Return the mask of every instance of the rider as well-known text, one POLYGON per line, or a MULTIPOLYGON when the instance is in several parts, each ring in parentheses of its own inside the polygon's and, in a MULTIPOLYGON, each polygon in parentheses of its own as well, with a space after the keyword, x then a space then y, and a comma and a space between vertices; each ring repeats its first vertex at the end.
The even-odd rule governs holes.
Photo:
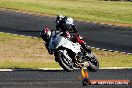
POLYGON ((61 15, 60 15, 56 17, 56 22, 55 20, 56 24, 56 30, 60 30, 63 31, 63 34, 66 35, 67 31, 74 31, 72 32, 77 33, 77 29, 73 23, 73 19, 70 17, 65 16, 61 15))
MULTIPOLYGON (((74 31, 72 32, 77 33, 77 29, 73 23, 73 19, 70 17, 65 16, 61 15, 60 15, 56 17, 56 22, 55 20, 56 24, 56 30, 60 30, 59 29, 63 31, 63 35, 67 37, 67 33, 70 33, 66 31, 74 31)), ((76 42, 77 42, 81 45, 83 49, 89 53, 91 53, 91 50, 87 48, 86 42, 84 42, 84 41, 79 39, 79 35, 75 34, 72 38, 70 36, 71 41, 76 42)))

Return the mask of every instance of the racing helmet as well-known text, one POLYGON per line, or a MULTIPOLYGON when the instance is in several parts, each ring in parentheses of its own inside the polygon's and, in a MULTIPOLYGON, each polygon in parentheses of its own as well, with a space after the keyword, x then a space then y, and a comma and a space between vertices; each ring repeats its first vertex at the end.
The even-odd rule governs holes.
POLYGON ((56 17, 56 22, 62 21, 61 20, 65 17, 61 14, 56 17))
POLYGON ((66 24, 71 25, 73 25, 73 19, 70 17, 69 16, 66 20, 66 24))

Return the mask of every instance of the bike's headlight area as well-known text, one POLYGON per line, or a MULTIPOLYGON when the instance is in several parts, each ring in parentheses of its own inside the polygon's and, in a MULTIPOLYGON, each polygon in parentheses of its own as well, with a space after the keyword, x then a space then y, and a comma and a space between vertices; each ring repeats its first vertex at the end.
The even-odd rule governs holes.
POLYGON ((51 31, 48 31, 47 34, 48 37, 52 36, 51 35, 51 31))
POLYGON ((41 38, 45 41, 47 42, 49 40, 50 36, 45 33, 41 34, 40 33, 41 38))

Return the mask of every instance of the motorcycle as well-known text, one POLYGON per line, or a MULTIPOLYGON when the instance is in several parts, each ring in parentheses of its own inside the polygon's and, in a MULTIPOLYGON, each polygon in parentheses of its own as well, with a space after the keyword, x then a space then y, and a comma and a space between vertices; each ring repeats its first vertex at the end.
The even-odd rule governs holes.
MULTIPOLYGON (((93 53, 91 52, 90 54, 92 55, 88 56, 87 53, 78 42, 73 42, 70 40, 70 36, 71 37, 69 33, 67 33, 67 37, 66 38, 63 34, 63 32, 59 31, 52 31, 48 28, 45 28, 41 30, 40 34, 41 38, 45 41, 45 45, 49 53, 50 54, 54 54, 55 58, 55 61, 59 63, 60 66, 65 70, 69 72, 74 70, 76 68, 80 68, 85 65, 86 65, 87 62, 87 69, 90 71, 97 71, 99 68, 99 63, 97 59, 93 53)), ((82 37, 79 36, 78 38, 81 40, 82 40, 82 37)))

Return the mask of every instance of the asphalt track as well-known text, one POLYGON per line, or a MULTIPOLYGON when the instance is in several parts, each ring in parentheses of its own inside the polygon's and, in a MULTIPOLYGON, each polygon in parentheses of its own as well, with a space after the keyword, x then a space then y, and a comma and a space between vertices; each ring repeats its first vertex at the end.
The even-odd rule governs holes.
MULTIPOLYGON (((132 28, 128 27, 122 27, 110 25, 102 24, 90 23, 84 22, 76 21, 74 22, 77 27, 79 32, 78 33, 83 36, 89 46, 91 46, 99 48, 111 50, 124 52, 131 53, 132 53, 132 28)), ((0 32, 6 32, 19 34, 31 36, 39 37, 39 32, 42 28, 46 26, 53 30, 55 29, 55 17, 41 16, 30 14, 23 13, 19 12, 9 11, 0 10, 0 32)))
MULTIPOLYGON (((82 80, 80 80, 81 74, 80 70, 77 70, 72 72, 68 72, 61 70, 48 70, 43 71, 39 70, 41 71, 20 71, 4 72, 0 72, 0 88, 84 88, 82 87, 87 88, 132 88, 132 85, 101 85, 91 85, 85 86, 87 87, 82 86, 82 80)), ((123 80, 124 79, 128 80, 132 80, 132 69, 125 69, 121 70, 121 69, 119 70, 100 70, 97 72, 89 72, 89 78, 93 80, 98 79, 119 79, 123 80)))

